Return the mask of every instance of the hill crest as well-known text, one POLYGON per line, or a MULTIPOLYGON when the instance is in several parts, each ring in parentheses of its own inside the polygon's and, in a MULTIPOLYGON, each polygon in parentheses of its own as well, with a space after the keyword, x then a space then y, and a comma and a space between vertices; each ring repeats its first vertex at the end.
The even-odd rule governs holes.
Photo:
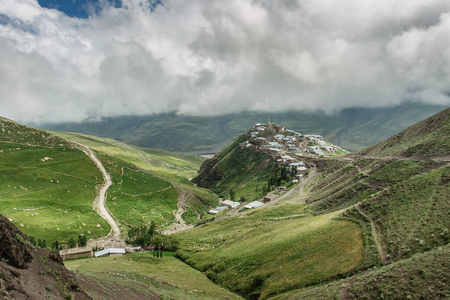
POLYGON ((358 152, 356 154, 369 156, 374 155, 381 156, 386 155, 402 157, 441 157, 450 155, 450 107, 440 112, 403 130, 384 141, 368 147, 358 152))

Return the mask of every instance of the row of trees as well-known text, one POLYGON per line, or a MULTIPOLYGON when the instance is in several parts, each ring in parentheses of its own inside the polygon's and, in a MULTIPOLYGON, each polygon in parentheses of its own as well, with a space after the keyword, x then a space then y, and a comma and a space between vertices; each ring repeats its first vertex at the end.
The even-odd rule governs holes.
POLYGON ((78 246, 79 247, 83 247, 87 245, 87 239, 85 235, 80 234, 77 241, 73 238, 71 238, 68 242, 69 248, 74 248, 78 246))
MULTIPOLYGON (((81 234, 78 237, 78 241, 77 241, 73 238, 71 238, 68 242, 69 249, 70 248, 79 247, 83 247, 87 245, 87 237, 81 234)), ((30 245, 31 244, 40 248, 47 248, 47 241, 44 239, 37 239, 33 236, 29 236, 30 245)), ((55 250, 61 250, 63 249, 62 245, 59 241, 55 241, 51 243, 51 248, 55 250)))

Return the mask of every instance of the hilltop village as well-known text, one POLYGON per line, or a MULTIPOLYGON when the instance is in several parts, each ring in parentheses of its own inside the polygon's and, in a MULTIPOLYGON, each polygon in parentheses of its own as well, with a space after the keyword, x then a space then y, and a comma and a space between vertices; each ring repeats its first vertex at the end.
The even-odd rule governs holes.
MULTIPOLYGON (((267 194, 258 201, 254 201, 244 206, 245 210, 259 207, 272 200, 288 189, 293 184, 300 182, 307 172, 310 166, 305 161, 309 158, 327 158, 331 156, 344 154, 348 152, 335 145, 324 141, 322 136, 313 134, 308 135, 287 129, 283 126, 269 122, 267 123, 258 123, 246 133, 245 140, 238 145, 242 149, 249 149, 263 153, 274 159, 278 166, 284 168, 289 176, 285 176, 284 180, 288 180, 285 184, 278 182, 278 185, 274 191, 269 190, 267 194)), ((227 200, 222 202, 220 206, 207 212, 214 215, 224 210, 240 207, 240 203, 227 200)))
POLYGON ((268 154, 276 159, 277 163, 287 163, 289 167, 298 166, 304 166, 298 159, 298 156, 313 158, 328 158, 330 155, 341 154, 346 151, 338 146, 325 142, 322 136, 313 134, 308 135, 287 129, 283 126, 269 122, 268 124, 258 123, 251 129, 247 132, 248 138, 246 141, 240 144, 240 148, 249 147, 268 154))

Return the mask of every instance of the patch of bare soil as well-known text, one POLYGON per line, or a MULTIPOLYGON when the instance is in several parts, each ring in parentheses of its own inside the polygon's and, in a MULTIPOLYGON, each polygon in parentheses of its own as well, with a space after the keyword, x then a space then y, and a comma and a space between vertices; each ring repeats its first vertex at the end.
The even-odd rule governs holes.
POLYGON ((8 219, 0 214, 0 243, 1 247, 0 256, 0 297, 3 299, 42 299, 46 298, 57 299, 71 298, 72 299, 92 299, 79 287, 74 274, 65 268, 61 258, 58 254, 46 249, 35 249, 29 244, 28 237, 17 229, 8 219))
POLYGON ((177 211, 174 211, 176 222, 167 227, 163 232, 163 234, 173 234, 184 230, 189 229, 194 227, 194 225, 189 225, 183 220, 182 215, 185 211, 184 207, 188 205, 188 197, 190 196, 190 192, 187 190, 180 187, 178 187, 177 190, 179 195, 177 200, 178 204, 177 203, 178 208, 177 211))

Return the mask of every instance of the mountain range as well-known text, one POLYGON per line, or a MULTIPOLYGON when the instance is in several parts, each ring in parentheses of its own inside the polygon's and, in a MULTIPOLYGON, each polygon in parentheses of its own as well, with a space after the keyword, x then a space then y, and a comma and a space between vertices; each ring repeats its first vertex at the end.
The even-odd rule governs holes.
POLYGON ((295 131, 313 133, 322 135, 331 142, 353 152, 381 141, 411 125, 432 115, 446 108, 442 106, 428 105, 412 102, 407 102, 397 106, 378 108, 357 108, 345 109, 334 114, 327 114, 323 112, 303 112, 300 107, 298 111, 279 113, 244 112, 210 117, 177 115, 173 113, 145 116, 127 116, 103 118, 99 121, 95 120, 89 120, 79 123, 63 123, 36 125, 46 129, 65 132, 75 132, 114 139, 142 147, 163 149, 171 151, 200 154, 212 154, 216 153, 232 142, 239 135, 258 122, 265 122, 269 119, 295 131))

